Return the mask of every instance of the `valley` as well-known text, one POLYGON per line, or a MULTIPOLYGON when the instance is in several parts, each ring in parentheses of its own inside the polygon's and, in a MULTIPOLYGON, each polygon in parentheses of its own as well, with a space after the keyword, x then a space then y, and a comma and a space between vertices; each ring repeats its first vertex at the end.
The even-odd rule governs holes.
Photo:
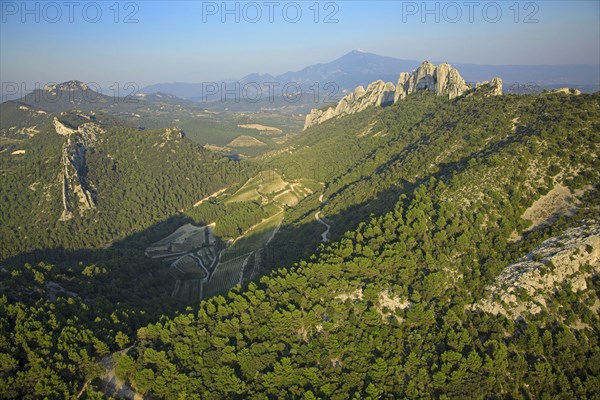
MULTIPOLYGON (((308 180, 287 181, 274 170, 265 170, 250 178, 235 191, 224 188, 198 201, 190 212, 192 217, 199 220, 205 208, 216 207, 222 204, 246 203, 263 211, 262 218, 255 220, 254 224, 232 231, 222 229, 218 218, 205 226, 185 225, 166 237, 146 248, 146 255, 153 258, 160 258, 181 274, 177 280, 173 296, 185 300, 199 300, 203 297, 202 292, 206 293, 205 297, 225 293, 238 284, 246 284, 261 273, 261 258, 268 250, 272 240, 277 234, 285 218, 287 209, 295 206, 306 197, 313 194, 313 189, 319 187, 319 183, 308 180), (188 291, 180 288, 195 285, 194 295, 190 298, 188 291), (210 206, 202 206, 206 201, 213 202, 210 206), (215 231, 222 236, 215 236, 215 231), (182 297, 181 292, 187 293, 182 297)), ((235 207, 229 217, 236 218, 235 207)), ((236 212, 241 214, 247 209, 243 208, 236 212)))

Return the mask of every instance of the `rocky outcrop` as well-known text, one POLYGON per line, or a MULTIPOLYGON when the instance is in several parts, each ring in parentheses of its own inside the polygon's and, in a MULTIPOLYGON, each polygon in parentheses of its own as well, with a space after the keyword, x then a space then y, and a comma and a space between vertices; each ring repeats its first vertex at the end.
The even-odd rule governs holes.
POLYGON ((571 95, 581 95, 581 91, 577 89, 564 87, 566 88, 563 88, 557 89, 550 91, 553 93, 559 93, 571 95))
MULTIPOLYGON (((366 90, 361 86, 357 87, 355 91, 341 99, 337 105, 323 109, 314 109, 306 116, 304 130, 330 119, 359 112, 371 106, 388 106, 401 100, 412 94, 424 91, 428 91, 441 96, 446 96, 451 99, 458 97, 468 92, 472 89, 464 80, 456 69, 446 63, 436 66, 426 60, 419 68, 411 73, 402 72, 396 84, 379 80, 370 84, 366 90)), ((488 85, 490 95, 502 95, 502 79, 494 78, 488 85)))
POLYGON ((446 63, 436 66, 425 60, 418 69, 411 74, 405 73, 401 74, 396 88, 396 97, 403 99, 408 95, 423 91, 429 91, 439 95, 446 95, 451 99, 461 95, 470 89, 457 70, 446 63))
POLYGON ((493 96, 499 96, 503 94, 503 88, 502 86, 503 82, 501 78, 496 77, 494 78, 493 78, 489 85, 489 87, 491 91, 489 94, 493 96))
POLYGON ((64 124, 58 120, 59 119, 55 117, 53 121, 53 124, 56 132, 60 135, 66 136, 70 136, 72 134, 77 132, 76 130, 68 127, 64 124))
POLYGON ((69 91, 88 90, 89 88, 87 85, 80 81, 76 80, 72 80, 58 84, 50 85, 46 85, 43 90, 50 91, 56 91, 58 90, 63 91, 69 91))
POLYGON ((163 137, 168 140, 179 139, 181 139, 185 137, 185 133, 181 129, 173 127, 174 128, 166 128, 163 134, 163 137))
POLYGON ((485 91, 484 96, 498 96, 503 94, 503 82, 501 78, 496 77, 490 81, 486 81, 482 83, 477 83, 475 88, 479 91, 485 91))
POLYGON ((524 313, 537 314, 546 306, 547 299, 555 293, 556 289, 568 283, 574 292, 582 291, 587 289, 587 280, 591 275, 600 273, 600 223, 590 220, 583 222, 581 226, 569 229, 562 235, 548 239, 524 257, 515 263, 507 266, 491 285, 486 289, 487 295, 474 307, 493 314, 502 314, 514 318, 521 317, 524 313))
POLYGON ((306 119, 304 129, 320 123, 332 118, 360 112, 373 105, 384 106, 390 105, 394 103, 395 86, 391 83, 379 80, 370 84, 366 90, 362 86, 358 86, 354 92, 341 99, 335 107, 330 107, 324 110, 320 109, 313 109, 306 119))
POLYGON ((93 148, 98 139, 98 135, 104 132, 99 126, 93 123, 85 123, 81 125, 76 129, 70 128, 66 126, 57 119, 54 119, 54 125, 57 133, 68 136, 62 150, 61 165, 61 171, 59 175, 59 180, 61 185, 62 197, 62 212, 60 220, 65 221, 71 219, 77 214, 81 214, 96 207, 96 191, 92 184, 87 180, 87 166, 86 159, 88 151, 93 151, 93 148))
POLYGON ((394 98, 394 102, 396 102, 400 100, 405 98, 407 94, 407 92, 406 88, 409 82, 411 76, 409 73, 403 72, 401 72, 396 87, 394 98))

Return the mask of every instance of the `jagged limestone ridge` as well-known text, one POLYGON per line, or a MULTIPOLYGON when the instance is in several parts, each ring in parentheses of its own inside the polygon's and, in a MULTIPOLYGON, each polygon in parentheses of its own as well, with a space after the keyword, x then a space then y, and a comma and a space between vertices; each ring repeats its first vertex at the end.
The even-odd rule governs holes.
MULTIPOLYGON (((360 112, 370 106, 385 106, 393 104, 412 94, 423 91, 429 91, 439 95, 444 95, 451 99, 461 96, 472 89, 461 76, 457 69, 452 68, 450 64, 444 63, 436 66, 428 61, 424 61, 419 68, 411 73, 402 72, 396 84, 379 80, 370 84, 366 90, 361 86, 357 87, 355 91, 341 99, 336 106, 325 109, 313 109, 306 117, 304 129, 317 125, 332 118, 360 112)), ((484 84, 490 89, 488 95, 502 95, 502 79, 495 78, 490 82, 484 84)))
POLYGON ((92 184, 86 178, 87 173, 86 156, 87 151, 92 148, 97 139, 97 134, 104 132, 100 127, 93 123, 86 123, 79 126, 76 130, 68 127, 55 118, 54 123, 55 130, 58 134, 67 136, 67 140, 63 146, 61 160, 61 170, 59 174, 59 180, 61 184, 63 210, 61 215, 60 220, 64 221, 73 218, 76 212, 80 214, 96 207, 96 191, 92 184))

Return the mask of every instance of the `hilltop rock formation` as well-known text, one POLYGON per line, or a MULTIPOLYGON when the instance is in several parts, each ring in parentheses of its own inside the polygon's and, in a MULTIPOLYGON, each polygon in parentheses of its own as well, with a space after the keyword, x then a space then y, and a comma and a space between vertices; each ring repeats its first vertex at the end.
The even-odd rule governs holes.
POLYGON ((320 123, 332 118, 349 114, 360 112, 373 105, 384 106, 393 104, 394 100, 395 86, 391 83, 386 83, 381 80, 379 80, 370 84, 366 90, 362 86, 358 86, 354 92, 342 98, 335 107, 330 107, 324 110, 320 109, 313 109, 306 119, 304 129, 320 123))
POLYGON ((76 130, 68 127, 64 124, 58 120, 59 119, 55 117, 53 121, 53 124, 56 132, 60 135, 66 136, 70 136, 71 134, 76 133, 76 130))
POLYGON ((478 91, 485 90, 487 91, 486 96, 498 96, 503 94, 503 88, 502 86, 503 82, 501 78, 496 77, 490 81, 486 81, 482 83, 477 83, 476 88, 478 91))
POLYGON ((170 128, 166 128, 163 134, 163 138, 167 140, 171 140, 182 139, 185 137, 185 132, 182 130, 178 128, 174 127, 170 128))
POLYGON ((72 80, 58 84, 48 85, 43 88, 47 91, 58 91, 56 90, 65 91, 69 91, 88 90, 89 88, 87 85, 80 81, 76 80, 72 80))
POLYGON ((448 63, 441 64, 436 67, 428 61, 424 61, 418 69, 411 74, 405 73, 401 73, 396 88, 395 99, 403 99, 408 95, 422 91, 431 91, 438 95, 446 95, 451 99, 459 96, 469 90, 469 87, 456 69, 452 68, 448 63))
MULTIPOLYGON (((447 96, 451 99, 458 97, 473 89, 465 81, 457 70, 446 63, 436 66, 426 60, 419 68, 411 73, 401 72, 396 85, 390 82, 377 81, 370 84, 366 90, 361 86, 357 87, 355 91, 341 99, 337 105, 323 109, 313 109, 306 117, 304 130, 330 119, 359 112, 371 106, 375 105, 384 107, 395 103, 414 93, 425 91, 429 91, 441 96, 447 96)), ((491 82, 486 83, 489 88, 489 95, 502 95, 502 79, 494 78, 491 82)))
POLYGON ((581 91, 577 89, 564 87, 566 88, 563 88, 557 89, 550 91, 553 93, 559 93, 571 95, 581 95, 581 91))

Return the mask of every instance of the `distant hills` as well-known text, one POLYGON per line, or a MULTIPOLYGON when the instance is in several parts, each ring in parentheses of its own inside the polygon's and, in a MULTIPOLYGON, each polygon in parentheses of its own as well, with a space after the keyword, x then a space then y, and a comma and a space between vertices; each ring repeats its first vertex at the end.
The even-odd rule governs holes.
MULTIPOLYGON (((225 110, 228 106, 217 102, 206 104, 183 99, 163 92, 158 92, 147 94, 137 93, 122 97, 116 97, 109 91, 98 92, 99 88, 76 80, 72 80, 38 89, 19 98, 0 103, 0 137, 8 137, 19 140, 27 136, 33 136, 51 127, 54 117, 61 118, 59 114, 73 111, 77 114, 91 114, 106 121, 109 117, 119 121, 110 125, 120 125, 144 130, 163 129, 175 127, 185 132, 186 137, 200 144, 208 146, 215 151, 237 158, 271 150, 291 132, 297 132, 302 128, 303 118, 298 115, 296 108, 285 110, 290 105, 281 99, 273 108, 277 108, 277 113, 265 111, 252 115, 235 113, 233 109, 225 110), (246 146, 247 142, 233 140, 243 136, 250 136, 260 146, 246 146), (268 135, 260 130, 244 127, 253 125, 268 127, 275 126, 268 135)), ((305 112, 310 111, 310 105, 307 101, 305 112)))
MULTIPOLYGON (((169 99, 167 95, 198 102, 209 102, 225 99, 230 104, 235 103, 233 94, 225 95, 221 93, 222 85, 229 90, 234 90, 236 83, 242 88, 249 83, 247 97, 254 98, 255 88, 260 87, 262 91, 262 98, 255 103, 246 101, 245 109, 253 104, 259 108, 269 99, 269 85, 273 86, 276 99, 269 101, 275 104, 280 103, 283 88, 288 84, 286 94, 293 95, 298 86, 304 95, 298 103, 305 103, 314 98, 316 91, 322 97, 326 96, 338 100, 361 85, 365 86, 374 81, 379 80, 395 82, 400 71, 411 71, 418 68, 422 60, 401 59, 354 50, 330 62, 311 65, 297 71, 291 71, 278 75, 251 73, 237 80, 230 79, 213 82, 173 82, 152 84, 141 89, 137 95, 163 95, 153 100, 181 103, 180 99, 169 99)), ((600 90, 600 64, 530 65, 491 65, 451 62, 468 83, 485 82, 491 75, 503 78, 505 93, 537 93, 543 90, 570 87, 590 93, 600 90)), ((54 111, 65 110, 92 101, 96 109, 99 104, 107 104, 116 100, 109 96, 97 96, 92 89, 76 81, 71 81, 72 88, 62 87, 66 84, 53 85, 50 90, 38 89, 19 100, 26 104, 33 105, 41 99, 53 105, 39 108, 54 111), (70 96, 56 98, 52 92, 52 88, 70 92, 70 96)), ((429 60, 435 64, 447 62, 452 60, 429 60)), ((15 99, 4 92, 3 98, 15 99)), ((241 100, 248 100, 243 94, 241 100)), ((303 108, 297 111, 308 112, 303 108)))
MULTIPOLYGON (((399 72, 416 70, 422 61, 395 58, 354 50, 330 62, 308 66, 298 71, 291 71, 278 75, 251 73, 238 80, 229 79, 216 82, 187 83, 183 82, 159 83, 147 86, 127 98, 121 98, 97 93, 97 88, 88 87, 82 82, 72 81, 36 90, 17 100, 24 105, 52 112, 63 111, 74 108, 84 109, 123 108, 124 104, 136 102, 188 106, 193 102, 207 103, 202 107, 216 111, 236 111, 240 112, 270 110, 291 115, 305 114, 315 107, 315 103, 333 104, 360 86, 365 86, 377 80, 396 83, 399 72)), ((501 77, 504 83, 504 92, 520 94, 539 93, 546 89, 555 89, 565 87, 576 88, 583 92, 591 93, 600 90, 600 65, 584 64, 560 65, 486 65, 462 63, 452 63, 468 84, 486 81, 492 76, 501 77)), ((430 60, 435 63, 443 63, 447 60, 430 60)), ((137 108, 132 103, 124 108, 137 108)))
MULTIPOLYGON (((422 61, 395 58, 354 50, 331 62, 312 65, 295 72, 290 71, 276 76, 268 74, 249 74, 238 81, 226 80, 215 82, 218 86, 225 84, 232 89, 237 81, 242 86, 247 83, 252 82, 262 86, 266 82, 275 82, 281 87, 290 82, 297 83, 303 91, 308 90, 317 83, 321 92, 331 93, 331 88, 322 87, 329 82, 334 82, 339 89, 337 95, 340 97, 361 85, 365 86, 376 80, 395 81, 400 71, 411 71, 420 65, 422 61)), ((600 90, 600 65, 575 64, 571 65, 484 65, 453 62, 452 65, 459 69, 467 82, 480 82, 497 75, 503 79, 507 92, 521 90, 525 87, 529 90, 548 88, 573 87, 586 92, 594 92, 600 90)), ((203 101, 220 100, 220 93, 210 95, 214 88, 208 83, 177 83, 161 83, 148 86, 142 89, 140 93, 164 92, 183 98, 203 101)), ((435 63, 441 63, 447 60, 431 60, 435 63)))
POLYGON ((103 93, 102 89, 96 85, 90 86, 83 82, 75 80, 46 86, 41 89, 36 89, 20 98, 15 100, 10 100, 1 104, 17 103, 25 106, 32 107, 49 112, 61 112, 73 109, 88 110, 96 110, 116 107, 126 105, 135 106, 139 104, 164 104, 185 105, 190 103, 190 101, 179 98, 171 94, 159 92, 161 91, 148 94, 132 93, 124 96, 115 96, 108 91, 108 94, 103 93))
POLYGON ((36 89, 18 100, 22 104, 44 110, 50 112, 60 112, 76 108, 89 110, 90 109, 96 109, 108 106, 118 101, 118 98, 105 95, 100 93, 93 88, 80 81, 75 80, 47 86, 41 89, 36 89))
MULTIPOLYGON (((420 61, 395 59, 355 50, 331 62, 312 65, 295 72, 290 71, 276 76, 265 74, 252 73, 238 80, 226 80, 215 82, 219 85, 224 84, 228 87, 234 87, 235 82, 239 82, 241 86, 251 82, 261 85, 266 82, 277 82, 281 87, 290 82, 298 83, 303 90, 307 90, 316 83, 322 86, 330 81, 338 85, 340 92, 344 90, 352 90, 359 85, 366 85, 377 79, 391 80, 396 79, 399 71, 412 70, 420 65, 420 61)), ((150 93, 159 91, 173 94, 179 97, 214 100, 219 99, 219 97, 204 96, 208 83, 160 83, 142 88, 141 93, 150 93)), ((324 91, 323 86, 319 90, 324 91)))

